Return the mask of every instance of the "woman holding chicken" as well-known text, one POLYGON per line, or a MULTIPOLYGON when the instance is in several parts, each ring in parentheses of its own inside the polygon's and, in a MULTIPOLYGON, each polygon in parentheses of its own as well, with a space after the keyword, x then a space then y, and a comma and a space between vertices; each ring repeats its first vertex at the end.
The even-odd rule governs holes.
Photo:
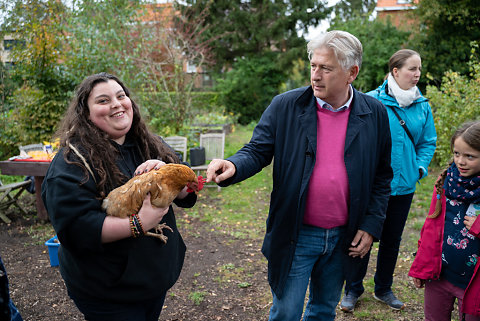
MULTIPOLYGON (((126 182, 129 178, 158 168, 167 163, 179 163, 178 157, 159 137, 149 132, 140 115, 139 107, 130 97, 130 92, 118 78, 105 72, 88 77, 80 84, 59 128, 60 149, 50 166, 42 186, 42 196, 51 221, 61 243, 59 253, 60 271, 70 296, 87 320, 158 320, 167 291, 177 280, 183 264, 186 248, 177 228, 172 207, 160 208, 153 206, 147 194, 139 211, 126 218, 107 216, 102 209, 102 201, 110 191, 126 182), (143 236, 145 232, 156 227, 161 223, 168 225, 172 230, 163 230, 168 239, 165 244, 161 239, 143 236)), ((192 207, 196 201, 196 193, 187 193, 184 188, 173 202, 182 207, 192 207)))

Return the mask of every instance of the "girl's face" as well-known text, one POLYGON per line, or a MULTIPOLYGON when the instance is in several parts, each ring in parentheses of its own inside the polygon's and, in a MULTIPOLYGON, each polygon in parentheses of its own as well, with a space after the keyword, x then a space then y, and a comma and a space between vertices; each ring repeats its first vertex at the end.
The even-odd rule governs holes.
POLYGON ((133 112, 131 100, 126 94, 120 84, 113 80, 108 80, 108 82, 100 82, 93 88, 88 98, 88 105, 90 114, 89 119, 99 128, 108 134, 109 138, 115 141, 119 144, 123 144, 125 140, 125 136, 128 132, 132 124, 133 116, 133 112))
POLYGON ((405 64, 400 68, 393 68, 392 73, 397 83, 402 90, 407 90, 417 85, 421 74, 421 58, 417 55, 413 55, 407 59, 406 58, 405 64))
POLYGON ((453 151, 454 157, 454 161, 462 177, 468 177, 478 175, 480 174, 480 152, 474 149, 464 141, 462 137, 458 137, 454 142, 453 151))

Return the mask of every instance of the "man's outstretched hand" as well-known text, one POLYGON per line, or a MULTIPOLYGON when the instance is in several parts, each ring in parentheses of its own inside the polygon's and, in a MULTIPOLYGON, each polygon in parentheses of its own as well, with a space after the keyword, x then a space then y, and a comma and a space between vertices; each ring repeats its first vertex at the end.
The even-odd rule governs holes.
POLYGON ((207 170, 206 183, 214 181, 217 184, 231 177, 235 174, 236 170, 235 165, 231 162, 226 160, 220 159, 213 159, 208 166, 207 170))

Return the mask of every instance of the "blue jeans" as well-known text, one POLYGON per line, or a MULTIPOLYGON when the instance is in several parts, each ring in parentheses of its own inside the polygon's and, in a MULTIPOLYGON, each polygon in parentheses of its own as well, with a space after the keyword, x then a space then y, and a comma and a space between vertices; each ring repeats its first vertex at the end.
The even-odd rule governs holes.
MULTIPOLYGON (((414 193, 404 195, 390 196, 386 213, 386 218, 384 223, 378 251, 376 272, 374 278, 376 295, 383 295, 392 291, 393 277, 394 272, 398 256, 402 235, 412 201, 414 193)), ((367 271, 370 254, 370 250, 367 255, 363 258, 354 273, 347 277, 345 288, 346 293, 350 292, 356 296, 360 296, 364 291, 363 280, 367 271)))
POLYGON ((282 296, 278 297, 273 293, 273 305, 270 311, 270 321, 297 321, 301 319, 307 287, 310 281, 310 296, 304 314, 303 320, 319 320, 323 321, 334 320, 336 315, 335 310, 341 295, 344 278, 343 269, 345 254, 341 248, 345 231, 344 227, 329 229, 307 226, 302 226, 298 238, 294 257, 282 296))
POLYGON ((9 305, 11 316, 11 321, 23 321, 23 320, 18 310, 11 300, 10 299, 9 305))

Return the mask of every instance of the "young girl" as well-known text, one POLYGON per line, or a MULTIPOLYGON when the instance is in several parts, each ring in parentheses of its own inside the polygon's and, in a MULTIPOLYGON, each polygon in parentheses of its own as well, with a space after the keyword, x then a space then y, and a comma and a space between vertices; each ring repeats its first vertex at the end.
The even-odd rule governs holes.
POLYGON ((441 174, 436 183, 429 212, 421 232, 418 251, 409 273, 417 289, 425 286, 424 300, 425 320, 430 321, 450 321, 455 299, 457 297, 460 310, 460 320, 471 321, 480 321, 480 275, 477 262, 480 252, 480 220, 476 219, 480 211, 480 121, 464 123, 455 133, 451 140, 451 148, 453 152, 453 163, 441 174))

